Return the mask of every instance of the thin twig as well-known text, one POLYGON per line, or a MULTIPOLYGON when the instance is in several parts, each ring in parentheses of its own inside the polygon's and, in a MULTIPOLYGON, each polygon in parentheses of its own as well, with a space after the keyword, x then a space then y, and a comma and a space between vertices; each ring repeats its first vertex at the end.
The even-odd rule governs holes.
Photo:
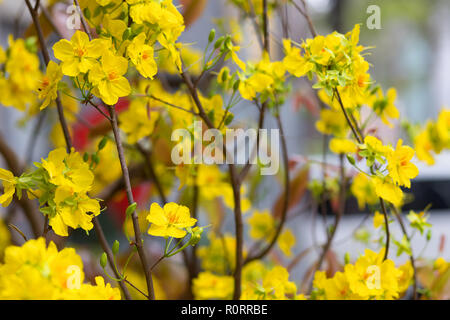
MULTIPOLYGON (((98 220, 98 217, 94 217, 92 220, 96 234, 104 252, 106 253, 109 264, 114 273, 116 278, 120 280, 121 276, 116 268, 114 256, 110 247, 106 239, 102 228, 101 225, 98 220)), ((117 281, 120 287, 121 288, 126 300, 131 300, 131 297, 128 289, 123 282, 124 281, 117 281)))
MULTIPOLYGON (((130 205, 134 203, 128 167, 126 163, 124 151, 120 135, 117 119, 117 115, 115 110, 113 106, 108 106, 109 111, 111 120, 111 125, 116 143, 117 150, 122 170, 124 180, 128 203, 130 205)), ((152 301, 155 298, 152 278, 151 271, 149 266, 146 252, 143 246, 143 241, 136 211, 134 210, 131 215, 132 219, 135 236, 135 243, 145 275, 149 297, 152 301)))

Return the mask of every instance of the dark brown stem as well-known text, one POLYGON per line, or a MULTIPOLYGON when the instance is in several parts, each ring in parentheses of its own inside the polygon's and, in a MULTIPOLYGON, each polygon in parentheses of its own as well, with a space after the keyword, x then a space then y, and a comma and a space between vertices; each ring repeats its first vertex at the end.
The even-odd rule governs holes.
MULTIPOLYGON (((92 34, 91 34, 89 26, 84 17, 83 13, 81 12, 80 13, 80 19, 82 23, 83 27, 88 35, 90 40, 92 40, 92 34)), ((81 11, 81 7, 78 0, 74 0, 75 4, 80 10, 81 11)))
MULTIPOLYGON (((241 186, 236 168, 233 163, 228 165, 231 186, 232 185, 234 201, 234 214, 236 238, 236 261, 234 273, 234 288, 233 299, 238 300, 241 295, 241 282, 243 262, 243 226, 241 205, 240 190, 241 186)), ((197 88, 194 85, 189 74, 182 72, 181 75, 191 95, 198 110, 198 114, 200 117, 210 129, 215 128, 205 111, 198 96, 197 88)), ((226 157, 227 153, 226 147, 224 143, 223 150, 224 157, 226 157)))
POLYGON ((262 15, 263 21, 263 40, 264 50, 268 53, 270 54, 270 49, 269 30, 268 13, 267 0, 263 0, 263 17, 262 15))
POLYGON ((349 126, 350 127, 355 138, 358 142, 358 143, 362 144, 364 139, 362 135, 354 125, 349 116, 343 104, 341 97, 337 88, 334 89, 335 94, 338 99, 339 104, 344 115, 349 126))
MULTIPOLYGON (((117 119, 117 115, 115 110, 113 106, 108 106, 109 111, 111 120, 111 125, 116 143, 116 145, 123 175, 127 197, 128 203, 130 205, 134 203, 129 173, 127 163, 126 165, 125 155, 120 135, 117 119)), ((143 247, 143 241, 136 211, 131 214, 135 236, 135 244, 138 252, 145 276, 149 297, 152 301, 155 298, 152 278, 151 271, 149 266, 147 257, 146 252, 143 247)))
MULTIPOLYGON (((116 278, 120 280, 121 276, 118 272, 115 265, 114 255, 113 255, 112 251, 109 246, 100 223, 99 222, 97 217, 95 217, 92 219, 95 231, 100 243, 103 250, 106 253, 109 264, 114 273, 116 278)), ((126 300, 131 300, 131 297, 128 289, 124 283, 123 281, 117 281, 124 295, 126 300)))
POLYGON ((123 281, 130 285, 133 288, 140 293, 147 299, 149 299, 149 296, 143 292, 143 291, 138 288, 133 284, 125 278, 123 281))
POLYGON ((386 260, 388 257, 390 241, 390 237, 389 224, 388 216, 384 201, 382 198, 379 198, 380 204, 384 217, 385 227, 386 233, 386 237, 385 252, 383 260, 386 260))

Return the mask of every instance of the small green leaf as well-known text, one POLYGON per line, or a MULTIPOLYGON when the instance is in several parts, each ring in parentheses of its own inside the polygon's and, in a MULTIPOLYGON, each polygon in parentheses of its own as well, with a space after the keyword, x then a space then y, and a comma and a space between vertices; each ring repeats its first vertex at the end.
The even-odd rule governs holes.
POLYGON ((108 139, 105 135, 105 137, 103 137, 101 141, 98 144, 98 149, 99 151, 103 149, 106 145, 108 141, 108 139))
POLYGON ((132 215, 131 214, 136 210, 137 204, 137 203, 135 202, 131 204, 127 207, 126 212, 126 216, 132 215))
POLYGON ((347 156, 347 160, 353 165, 355 165, 356 162, 352 155, 348 154, 345 156, 347 156))

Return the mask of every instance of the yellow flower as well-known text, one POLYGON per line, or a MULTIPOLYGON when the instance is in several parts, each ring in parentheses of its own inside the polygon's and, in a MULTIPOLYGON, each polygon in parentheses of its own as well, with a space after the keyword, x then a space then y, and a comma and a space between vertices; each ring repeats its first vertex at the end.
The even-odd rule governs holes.
POLYGON ((133 63, 140 74, 145 77, 152 79, 157 72, 157 66, 153 56, 154 52, 153 47, 145 43, 146 39, 146 36, 144 32, 142 32, 132 40, 127 49, 127 53, 133 63))
POLYGON ((340 271, 336 272, 332 278, 327 279, 324 271, 316 271, 314 278, 313 285, 318 291, 316 294, 316 298, 320 300, 350 300, 361 299, 359 296, 351 291, 349 282, 346 274, 340 271))
POLYGON ((83 284, 84 278, 83 265, 80 257, 73 248, 65 248, 59 251, 54 243, 50 242, 47 248, 45 239, 41 237, 35 240, 30 240, 24 243, 21 247, 15 246, 8 247, 5 252, 5 261, 3 265, 0 265, 0 299, 13 299, 17 300, 28 299, 120 299, 120 290, 111 288, 109 284, 105 285, 102 277, 96 277, 97 286, 92 286, 87 284, 83 284))
POLYGON ((406 263, 399 267, 399 269, 402 273, 399 278, 398 280, 399 282, 398 287, 399 285, 399 292, 402 293, 406 291, 409 287, 410 286, 412 281, 413 281, 414 271, 414 270, 409 259, 406 263))
POLYGON ((324 134, 331 134, 337 137, 345 137, 348 130, 348 126, 345 117, 340 110, 330 109, 322 109, 320 112, 320 119, 316 122, 315 126, 318 131, 324 134))
POLYGON ((375 211, 375 213, 373 219, 373 224, 374 228, 378 228, 383 225, 384 225, 385 220, 384 219, 384 215, 379 212, 380 211, 375 211))
POLYGON ((382 179, 378 177, 374 177, 373 180, 375 187, 375 191, 377 196, 392 203, 396 206, 400 206, 403 200, 403 193, 401 189, 388 179, 382 179))
POLYGON ((295 244, 296 243, 296 239, 291 230, 289 229, 285 229, 281 234, 279 237, 277 242, 280 249, 287 257, 291 257, 292 253, 292 248, 295 244))
POLYGON ((255 211, 252 216, 248 220, 250 227, 250 235, 254 240, 266 239, 270 240, 273 236, 275 229, 275 222, 273 217, 268 210, 261 211, 255 211))
POLYGON ((47 159, 41 159, 42 167, 47 171, 49 178, 49 182, 57 186, 68 187, 75 193, 88 192, 91 188, 93 182, 94 176, 88 164, 82 159, 81 155, 72 148, 71 153, 68 155, 65 148, 59 148, 50 152, 47 159))
POLYGON ((3 261, 4 251, 7 246, 9 246, 9 245, 11 241, 11 235, 8 229, 3 220, 0 219, 0 263, 4 262, 3 261))
POLYGON ((232 276, 225 276, 215 275, 210 272, 200 272, 197 278, 193 279, 193 291, 195 299, 200 300, 207 300, 212 299, 227 300, 232 298, 234 285, 234 280, 232 276))
POLYGON ((339 154, 355 153, 357 151, 357 147, 355 143, 351 140, 350 139, 332 138, 329 143, 329 147, 332 152, 339 154))
POLYGON ((103 19, 102 22, 104 28, 107 32, 108 34, 117 39, 121 42, 122 40, 123 34, 127 27, 126 23, 122 20, 117 19, 113 19, 110 14, 106 14, 103 19))
POLYGON ((49 224, 57 235, 64 236, 68 236, 68 227, 76 229, 80 227, 86 231, 93 229, 92 219, 96 216, 100 214, 100 205, 97 199, 91 199, 86 195, 74 193, 71 188, 63 186, 56 189, 54 200, 56 207, 56 216, 50 217, 49 224))
POLYGON ((414 151, 411 147, 407 146, 402 146, 402 139, 399 139, 395 150, 388 153, 387 155, 389 175, 393 180, 396 183, 402 186, 410 187, 410 180, 416 177, 419 172, 417 168, 414 164, 410 163, 410 161, 414 155, 414 151))
POLYGON ((439 273, 442 274, 447 271, 447 270, 449 267, 449 265, 444 258, 440 257, 436 259, 433 264, 433 269, 438 270, 439 273))
POLYGON ((16 189, 15 187, 17 183, 17 179, 18 178, 14 177, 13 173, 7 170, 0 168, 0 179, 2 182, 4 190, 4 192, 0 197, 0 203, 4 207, 8 207, 11 202, 13 198, 16 189))
POLYGON ((399 279, 403 272, 396 268, 394 262, 389 259, 383 260, 384 256, 384 249, 377 253, 366 248, 365 254, 358 259, 354 265, 350 264, 347 264, 344 269, 352 291, 364 299, 376 298, 383 299, 394 299, 399 297, 399 279))
POLYGON ((63 299, 70 300, 120 300, 121 296, 120 289, 112 287, 110 283, 105 283, 104 278, 98 275, 95 279, 96 285, 86 284, 82 284, 79 289, 75 290, 70 290, 66 291, 63 295, 63 299))
POLYGON ((253 75, 249 78, 245 80, 242 80, 239 84, 239 92, 243 98, 251 101, 255 98, 257 93, 261 92, 272 85, 274 82, 273 78, 266 74, 258 72, 253 75))
POLYGON ((287 71, 296 77, 301 77, 310 71, 311 71, 314 65, 302 56, 299 48, 293 47, 291 45, 291 41, 287 39, 283 39, 283 44, 286 56, 283 60, 283 63, 287 71))
POLYGON ((119 117, 121 125, 121 129, 127 134, 128 141, 130 144, 134 144, 138 142, 142 138, 150 136, 154 129, 155 124, 159 117, 159 113, 155 112, 150 112, 142 99, 132 100, 128 109, 120 114, 119 117))
POLYGON ((376 137, 372 136, 369 135, 364 138, 364 143, 368 150, 374 153, 379 154, 384 156, 387 152, 391 150, 391 148, 387 146, 384 146, 382 142, 378 139, 376 137))
POLYGON ((164 205, 163 209, 156 203, 152 203, 149 214, 146 219, 151 223, 151 225, 147 233, 154 236, 167 237, 182 238, 188 233, 184 229, 188 227, 192 227, 198 221, 195 219, 190 217, 189 208, 172 202, 164 205))
POLYGON ((244 300, 283 300, 296 298, 297 292, 297 288, 294 282, 289 282, 289 273, 283 266, 275 266, 272 270, 268 271, 263 278, 261 283, 257 282, 248 282, 244 284, 241 299, 244 300))
POLYGON ((246 71, 246 67, 245 63, 241 60, 239 58, 236 52, 237 52, 241 49, 240 48, 239 46, 231 46, 230 50, 230 54, 232 59, 236 65, 238 65, 240 69, 245 72, 246 71))
POLYGON ((116 56, 109 50, 101 57, 101 64, 97 63, 94 65, 89 73, 89 81, 95 86, 93 93, 102 99, 105 104, 112 105, 117 103, 119 97, 128 96, 131 92, 131 88, 129 82, 123 75, 127 72, 128 66, 128 62, 126 58, 120 56, 116 56))
POLYGON ((431 152, 432 151, 434 150, 433 146, 433 142, 431 140, 429 132, 430 130, 429 129, 433 126, 432 123, 428 123, 426 129, 417 135, 414 139, 414 145, 416 153, 418 159, 424 161, 429 165, 433 165, 435 162, 435 160, 431 152))
POLYGON ((4 49, 0 46, 0 64, 4 64, 6 60, 7 56, 6 58, 6 53, 4 49))
POLYGON ((108 47, 107 42, 102 39, 95 39, 90 42, 87 33, 80 31, 76 31, 70 41, 63 39, 57 42, 53 47, 54 54, 56 58, 62 61, 61 66, 63 74, 69 76, 74 77, 81 73, 86 73, 95 65, 96 61, 108 47))
POLYGON ((353 180, 351 187, 351 193, 356 197, 358 204, 358 208, 363 209, 366 205, 366 204, 370 205, 374 205, 378 202, 378 198, 375 191, 375 186, 372 179, 368 178, 364 173, 358 173, 353 180))
MULTIPOLYGON (((235 237, 228 234, 218 237, 213 234, 215 233, 209 233, 209 239, 210 241, 208 246, 200 246, 197 251, 199 257, 201 261, 201 265, 204 270, 216 273, 217 274, 224 275, 230 272, 234 271, 235 265, 235 261, 236 241, 235 237)), ((244 257, 247 255, 244 249, 244 257)))
POLYGON ((37 101, 35 93, 39 86, 39 80, 42 76, 39 67, 39 59, 37 54, 29 52, 23 39, 13 39, 12 34, 8 38, 9 46, 5 63, 3 67, 5 72, 0 78, 0 104, 7 106, 12 106, 23 112, 28 107, 31 109, 35 107, 37 101))
POLYGON ((45 109, 52 101, 56 100, 57 96, 57 88, 59 81, 61 81, 63 74, 59 65, 52 61, 50 61, 47 67, 47 71, 45 76, 43 76, 39 90, 39 99, 44 99, 40 107, 40 111, 41 110, 45 109))

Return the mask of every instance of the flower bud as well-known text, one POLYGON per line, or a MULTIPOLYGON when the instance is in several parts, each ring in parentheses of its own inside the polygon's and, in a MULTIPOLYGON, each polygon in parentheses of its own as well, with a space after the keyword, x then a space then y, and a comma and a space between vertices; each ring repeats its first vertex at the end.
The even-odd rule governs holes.
POLYGON ((209 34, 208 41, 210 43, 214 40, 215 36, 215 31, 216 33, 215 29, 212 29, 209 34))
POLYGON ((107 263, 107 256, 105 252, 104 252, 101 257, 100 260, 100 264, 102 268, 105 268, 107 263))
POLYGON ((119 248, 120 244, 118 240, 115 240, 112 247, 112 251, 114 255, 117 255, 118 251, 119 253, 119 248))

